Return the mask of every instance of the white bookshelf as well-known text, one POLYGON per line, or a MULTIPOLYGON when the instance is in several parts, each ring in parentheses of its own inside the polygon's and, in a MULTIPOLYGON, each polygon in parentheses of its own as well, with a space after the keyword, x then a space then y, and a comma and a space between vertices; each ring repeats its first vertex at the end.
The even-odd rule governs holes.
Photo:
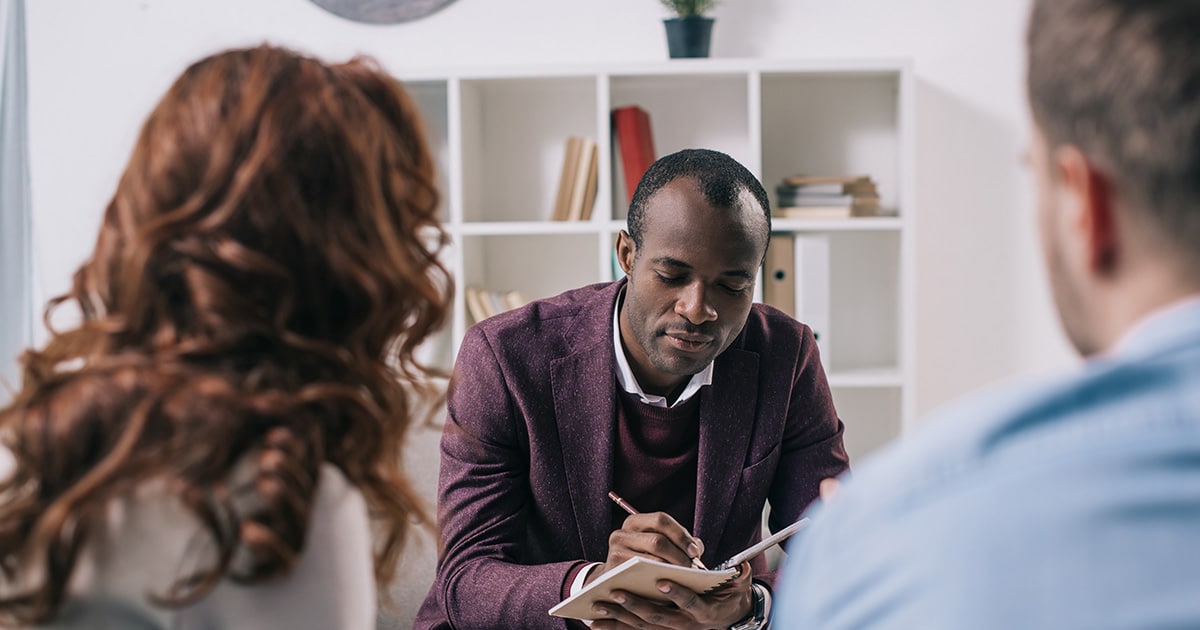
POLYGON ((531 299, 550 296, 570 288, 613 279, 612 249, 627 212, 615 180, 609 111, 633 103, 649 111, 657 155, 688 147, 712 148, 731 154, 761 178, 774 203, 774 188, 784 176, 800 173, 869 174, 876 180, 887 216, 841 220, 774 219, 773 232, 825 234, 829 239, 831 353, 825 360, 838 411, 847 425, 846 442, 854 458, 902 434, 914 421, 915 214, 913 76, 908 62, 892 60, 819 61, 697 59, 638 64, 398 71, 423 111, 440 168, 443 197, 442 217, 453 242, 444 257, 456 280, 454 315, 448 328, 424 350, 434 364, 448 369, 469 322, 463 291, 468 284, 521 292, 531 299), (599 142, 599 189, 590 221, 550 222, 566 138, 570 135, 587 136, 599 142))

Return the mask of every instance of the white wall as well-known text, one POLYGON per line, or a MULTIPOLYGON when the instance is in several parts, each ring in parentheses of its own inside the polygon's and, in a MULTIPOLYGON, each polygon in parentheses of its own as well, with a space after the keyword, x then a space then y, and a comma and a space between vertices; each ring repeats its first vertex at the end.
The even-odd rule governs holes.
MULTIPOLYGON (((1036 251, 1031 218, 1031 180, 1019 162, 1028 130, 1023 102, 1022 34, 1028 0, 725 0, 715 12, 713 56, 796 57, 907 57, 914 60, 918 83, 918 350, 919 408, 923 411, 986 383, 1071 362, 1054 317, 1036 251)), ((390 69, 491 64, 503 65, 664 59, 666 55, 658 0, 459 0, 438 14, 413 23, 389 26, 354 25, 304 0, 37 0, 28 3, 28 26, 35 308, 39 311, 46 298, 65 289, 71 272, 90 250, 101 213, 127 157, 141 120, 170 82, 190 61, 222 48, 268 40, 336 59, 361 51, 377 56, 390 69)))

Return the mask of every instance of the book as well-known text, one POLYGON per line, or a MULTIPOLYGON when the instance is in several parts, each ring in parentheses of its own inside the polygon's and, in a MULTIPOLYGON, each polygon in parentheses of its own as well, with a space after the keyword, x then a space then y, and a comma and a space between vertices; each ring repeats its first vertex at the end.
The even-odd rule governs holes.
POLYGON ((476 286, 466 286, 464 291, 467 310, 473 323, 477 323, 496 314, 524 306, 529 300, 518 290, 500 291, 494 291, 476 286))
POLYGON ((821 203, 817 199, 807 198, 800 204, 780 204, 774 209, 773 216, 783 218, 826 219, 835 219, 857 217, 875 216, 879 209, 879 197, 868 197, 864 198, 853 198, 849 200, 834 197, 833 202, 821 203))
POLYGON ((551 219, 558 221, 567 220, 569 215, 572 192, 582 148, 582 139, 572 136, 567 139, 565 147, 563 161, 551 219))
POLYGON ((595 203, 598 186, 598 146, 593 141, 589 162, 590 166, 587 178, 587 184, 581 210, 579 220, 590 220, 595 203))
POLYGON ((781 218, 826 219, 835 219, 850 218, 852 214, 852 205, 834 205, 830 206, 801 206, 777 207, 772 215, 781 218))
POLYGON ((764 268, 763 301, 795 318, 796 296, 796 281, 793 277, 795 269, 794 238, 792 234, 784 233, 777 233, 772 235, 766 254, 764 268))
POLYGON ((876 185, 873 181, 866 179, 848 183, 840 183, 836 182, 808 184, 790 185, 785 183, 776 187, 777 194, 794 194, 799 193, 821 195, 872 195, 878 193, 876 185))
POLYGON ((473 322, 478 323, 495 313, 490 312, 489 301, 485 299, 480 289, 472 286, 467 286, 464 291, 468 312, 473 322))
POLYGON ((871 216, 878 213, 880 205, 879 195, 875 183, 867 175, 838 176, 818 175, 798 175, 785 178, 776 188, 776 216, 803 218, 843 218, 853 216, 871 216))
POLYGON ((739 571, 737 567, 721 570, 709 570, 671 564, 642 557, 635 556, 597 578, 578 593, 564 600, 550 609, 549 614, 559 617, 592 620, 603 618, 592 611, 593 604, 602 601, 609 601, 609 593, 615 589, 621 589, 648 599, 665 603, 670 601, 656 586, 659 580, 670 580, 699 593, 710 591, 736 577, 739 571))
POLYGON ((625 186, 626 202, 631 202, 637 186, 641 178, 655 159, 655 152, 649 116, 646 111, 634 104, 614 109, 611 114, 613 134, 618 149, 613 153, 620 155, 622 174, 625 186))
POLYGON ((507 311, 509 308, 502 294, 492 291, 484 291, 483 296, 487 301, 487 310, 493 315, 507 311))
POLYGON ((878 196, 878 190, 874 182, 869 179, 864 179, 849 183, 832 183, 800 184, 796 185, 783 183, 776 186, 776 194, 780 196, 795 195, 831 195, 878 196))
POLYGON ((509 310, 519 308, 528 303, 528 301, 520 291, 514 290, 510 290, 502 295, 504 304, 506 305, 506 309, 509 310))
POLYGON ((865 175, 838 176, 832 175, 795 175, 787 177, 783 180, 783 185, 796 187, 803 186, 832 185, 842 186, 844 189, 848 187, 862 186, 869 183, 873 189, 873 185, 869 176, 865 175))
MULTIPOLYGON (((589 199, 594 203, 597 171, 596 165, 597 157, 597 144, 589 138, 579 138, 579 155, 575 167, 568 206, 567 220, 583 220, 586 205, 589 199)), ((592 210, 586 209, 589 217, 592 210)))
POLYGON ((807 194, 787 194, 781 193, 777 195, 777 205, 783 207, 828 206, 844 205, 848 207, 853 205, 855 201, 855 197, 851 195, 807 194))

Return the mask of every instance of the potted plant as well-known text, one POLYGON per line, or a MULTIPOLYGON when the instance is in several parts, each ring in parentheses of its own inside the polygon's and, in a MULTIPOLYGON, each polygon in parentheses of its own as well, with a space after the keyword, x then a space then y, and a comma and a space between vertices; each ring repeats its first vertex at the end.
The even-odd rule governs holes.
POLYGON ((673 58, 708 57, 713 23, 714 19, 703 14, 717 4, 717 0, 659 0, 662 4, 676 15, 676 17, 664 19, 667 37, 669 56, 673 58))

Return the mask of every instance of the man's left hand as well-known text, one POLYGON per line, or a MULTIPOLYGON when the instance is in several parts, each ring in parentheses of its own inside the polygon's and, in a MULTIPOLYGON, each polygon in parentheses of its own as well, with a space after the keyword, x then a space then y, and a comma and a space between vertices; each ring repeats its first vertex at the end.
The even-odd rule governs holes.
POLYGON ((724 585, 705 594, 700 594, 670 581, 661 581, 658 588, 674 605, 667 605, 642 598, 628 592, 617 590, 612 593, 611 601, 596 604, 595 611, 603 610, 605 618, 594 622, 591 626, 593 630, 609 630, 627 628, 662 630, 704 630, 728 628, 748 616, 753 608, 749 562, 741 564, 738 576, 724 585))

